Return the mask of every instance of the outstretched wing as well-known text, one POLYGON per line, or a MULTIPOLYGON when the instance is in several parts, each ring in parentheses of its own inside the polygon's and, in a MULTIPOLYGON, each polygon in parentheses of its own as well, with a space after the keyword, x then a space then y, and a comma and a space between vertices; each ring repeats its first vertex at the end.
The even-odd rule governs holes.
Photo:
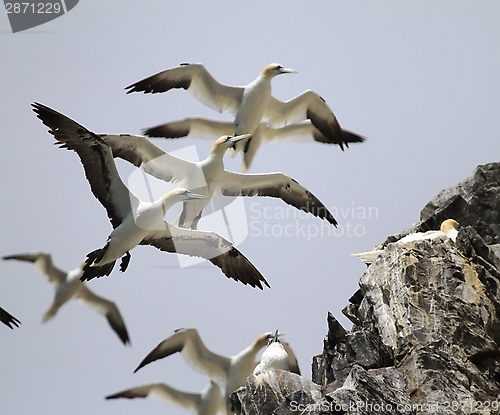
POLYGON ((118 174, 113 157, 112 152, 106 143, 94 133, 62 114, 50 108, 38 103, 33 103, 33 109, 38 117, 49 129, 49 133, 53 135, 57 142, 62 143, 61 147, 65 147, 76 152, 80 158, 93 194, 107 210, 108 216, 114 228, 118 226, 131 210, 131 197, 135 200, 132 202, 138 204, 138 200, 130 193, 118 174))
POLYGON ((281 173, 251 174, 242 174, 231 172, 224 172, 224 177, 223 184, 220 185, 220 190, 223 195, 230 196, 266 196, 280 198, 286 203, 327 221, 337 227, 337 222, 324 204, 313 194, 293 179, 281 173))
POLYGON ((130 342, 129 336, 123 319, 119 310, 115 303, 102 297, 101 297, 94 293, 82 283, 82 284, 79 290, 75 295, 75 297, 97 311, 104 316, 105 316, 109 324, 125 345, 130 342))
POLYGON ((142 245, 151 245, 163 251, 204 258, 220 268, 227 277, 246 284, 263 289, 262 284, 269 285, 262 275, 247 258, 228 241, 214 232, 201 231, 181 228, 171 224, 166 224, 166 230, 151 231, 141 242, 142 245))
POLYGON ((223 356, 210 351, 203 342, 196 328, 183 328, 175 331, 175 333, 161 342, 145 357, 134 371, 134 373, 146 365, 152 362, 169 356, 175 353, 180 352, 183 357, 192 368, 200 372, 205 373, 213 379, 218 379, 226 382, 231 362, 229 357, 223 356))
POLYGON ((12 329, 15 328, 12 326, 18 327, 21 322, 16 318, 2 308, 0 306, 0 321, 12 329))
POLYGON ((181 406, 194 413, 198 413, 201 403, 201 394, 185 392, 172 387, 164 383, 153 383, 128 389, 106 397, 106 399, 129 398, 127 399, 140 398, 151 398, 167 402, 168 403, 181 406))
POLYGON ((226 122, 211 120, 199 117, 192 117, 163 124, 143 130, 145 135, 151 137, 177 138, 182 137, 191 137, 212 139, 214 140, 223 135, 234 135, 235 131, 235 127, 233 122, 226 122))
POLYGON ((12 259, 29 262, 33 263, 40 273, 46 276, 49 282, 57 284, 63 283, 66 279, 67 273, 61 270, 54 265, 50 254, 40 252, 42 253, 34 253, 18 254, 6 256, 3 257, 4 260, 10 260, 12 259))
POLYGON ((272 125, 277 127, 298 122, 309 119, 314 126, 318 129, 328 142, 338 144, 341 148, 354 140, 363 142, 364 138, 349 132, 346 132, 345 136, 335 116, 322 97, 312 91, 308 90, 296 97, 283 103, 272 96, 270 100, 263 118, 272 125))
POLYGON ((191 175, 196 167, 194 163, 189 161, 178 158, 165 152, 156 146, 143 136, 127 135, 101 134, 99 136, 111 149, 114 157, 121 158, 142 169, 153 176, 164 181, 176 183, 191 175))
POLYGON ((155 93, 159 93, 168 91, 174 88, 182 88, 189 91, 193 96, 205 105, 220 112, 225 111, 229 111, 235 113, 239 107, 243 94, 243 88, 224 85, 215 80, 202 64, 190 63, 192 64, 185 64, 163 71, 130 85, 126 87, 128 93, 134 92, 155 93))

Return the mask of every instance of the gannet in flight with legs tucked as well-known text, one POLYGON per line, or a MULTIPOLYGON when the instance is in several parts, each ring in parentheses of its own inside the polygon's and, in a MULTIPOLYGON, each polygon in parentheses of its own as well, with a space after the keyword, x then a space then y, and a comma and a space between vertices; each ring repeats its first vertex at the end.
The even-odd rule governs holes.
POLYGON ((262 289, 262 282, 269 285, 260 273, 231 243, 215 233, 178 228, 164 221, 165 212, 175 203, 186 200, 204 198, 185 189, 178 188, 170 191, 152 203, 141 201, 131 193, 122 181, 117 171, 112 152, 106 143, 96 135, 69 118, 45 106, 35 103, 34 110, 56 140, 65 147, 76 152, 82 163, 93 194, 106 209, 112 225, 114 229, 104 247, 88 254, 81 280, 86 280, 110 274, 116 260, 122 256, 121 271, 125 271, 130 260, 130 250, 139 245, 151 245, 163 251, 201 257, 209 260, 221 269, 227 277, 262 289))
POLYGON ((16 318, 2 308, 0 306, 0 322, 1 322, 7 326, 12 329, 15 328, 12 326, 18 327, 21 322, 16 318))
POLYGON ((255 368, 253 371, 253 375, 256 375, 262 372, 273 369, 290 370, 289 357, 285 349, 281 343, 278 336, 278 329, 272 338, 268 342, 268 347, 264 351, 261 357, 261 361, 255 368))
MULTIPOLYGON (((432 230, 424 232, 417 232, 411 233, 400 239, 394 243, 405 244, 415 241, 441 239, 450 239, 455 243, 458 233, 459 223, 453 219, 448 219, 443 221, 440 227, 440 230, 432 230)), ((359 258, 368 265, 372 263, 385 249, 378 249, 360 253, 350 254, 359 258)))
POLYGON ((198 415, 214 415, 225 412, 225 401, 222 395, 218 384, 211 380, 205 389, 198 393, 192 393, 179 390, 164 383, 153 383, 128 389, 106 397, 106 399, 129 398, 127 399, 140 398, 151 398, 163 401, 167 403, 181 406, 190 411, 198 415))
MULTIPOLYGON (((279 128, 272 128, 265 122, 261 122, 254 131, 250 140, 247 141, 243 149, 243 162, 240 169, 245 172, 250 168, 254 157, 261 144, 265 142, 318 142, 328 144, 338 144, 330 141, 309 121, 300 123, 287 125, 279 128)), ((230 135, 234 133, 234 123, 211 120, 198 117, 193 117, 167 123, 152 127, 144 130, 144 134, 149 137, 177 138, 182 137, 189 137, 215 139, 222 135, 230 135)), ((346 141, 344 144, 348 147, 348 143, 355 143, 364 142, 364 138, 343 129, 343 134, 346 141)), ((340 145, 343 150, 343 143, 340 145)))
POLYGON ((55 294, 53 302, 44 314, 42 321, 46 322, 53 318, 61 307, 72 298, 76 299, 97 311, 105 317, 111 327, 116 333, 124 344, 129 343, 129 338, 125 324, 121 315, 115 303, 97 295, 88 288, 84 283, 79 280, 82 274, 82 268, 84 264, 72 271, 68 272, 62 271, 53 264, 51 255, 46 253, 6 255, 2 259, 7 260, 14 259, 33 263, 39 272, 43 275, 47 277, 48 281, 54 285, 55 289, 55 294))
MULTIPOLYGON (((237 389, 245 384, 247 377, 251 375, 257 364, 256 357, 260 349, 267 345, 269 339, 274 335, 269 332, 261 335, 248 347, 236 355, 230 357, 217 354, 209 350, 204 344, 196 328, 184 328, 176 330, 174 334, 162 342, 145 357, 134 372, 154 361, 171 355, 179 351, 186 362, 194 369, 205 373, 213 380, 220 381, 225 384, 225 394, 228 413, 230 413, 230 395, 237 389)), ((288 344, 284 344, 288 354, 290 371, 300 375, 297 360, 293 351, 288 344)))
MULTIPOLYGON (((227 111, 235 114, 233 134, 253 134, 262 120, 275 128, 309 119, 312 123, 330 143, 338 144, 342 148, 350 142, 364 141, 362 137, 343 131, 335 116, 322 97, 309 89, 291 100, 284 102, 278 100, 271 95, 271 79, 277 75, 297 72, 275 63, 267 65, 260 73, 256 79, 246 86, 236 87, 222 84, 215 80, 202 64, 191 63, 178 66, 158 73, 126 87, 127 92, 162 93, 174 88, 183 88, 187 90, 196 98, 204 104, 220 112, 227 111)), ((245 170, 249 168, 249 164, 244 160, 245 170)))
POLYGON ((140 136, 103 134, 99 135, 112 150, 113 156, 125 159, 155 177, 168 182, 180 183, 186 188, 206 196, 207 198, 185 204, 182 212, 175 224, 183 227, 195 229, 205 206, 209 203, 211 196, 221 194, 227 196, 263 196, 276 197, 297 208, 310 213, 336 226, 337 222, 324 204, 314 195, 296 181, 282 173, 243 174, 226 171, 224 167, 223 157, 226 151, 249 135, 237 136, 223 136, 217 139, 213 145, 207 158, 199 162, 192 162, 178 158, 165 152, 153 144, 147 138, 140 136))

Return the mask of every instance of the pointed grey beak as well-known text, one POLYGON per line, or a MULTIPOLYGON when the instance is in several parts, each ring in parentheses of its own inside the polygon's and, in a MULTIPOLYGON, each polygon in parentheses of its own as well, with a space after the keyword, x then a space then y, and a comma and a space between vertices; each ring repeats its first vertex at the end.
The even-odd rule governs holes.
POLYGON ((199 194, 188 191, 184 194, 190 199, 207 199, 208 197, 204 195, 199 194))
POLYGON ((277 329, 272 339, 272 342, 279 342, 279 334, 277 329))
POLYGON ((293 69, 288 68, 284 68, 280 70, 281 74, 286 73, 297 73, 299 72, 293 69))
POLYGON ((229 141, 234 144, 240 141, 251 137, 253 135, 249 134, 242 134, 244 135, 240 135, 230 138, 230 140, 229 141))

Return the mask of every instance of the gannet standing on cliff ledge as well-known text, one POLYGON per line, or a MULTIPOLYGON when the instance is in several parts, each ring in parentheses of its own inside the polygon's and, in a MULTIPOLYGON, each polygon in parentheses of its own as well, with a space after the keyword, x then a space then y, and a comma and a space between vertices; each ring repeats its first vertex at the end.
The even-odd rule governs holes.
MULTIPOLYGON (((309 119, 312 123, 326 138, 330 142, 338 144, 341 148, 354 140, 352 134, 348 135, 343 132, 335 116, 322 97, 309 89, 291 100, 283 102, 272 96, 271 79, 278 75, 288 73, 296 73, 294 69, 285 68, 281 65, 276 63, 269 64, 263 69, 255 80, 243 87, 230 86, 218 83, 202 64, 188 63, 163 71, 130 85, 126 87, 127 92, 162 93, 174 88, 182 88, 187 90, 196 98, 204 104, 221 112, 226 110, 235 114, 234 125, 234 134, 252 134, 263 120, 273 127, 279 127, 309 119)), ((237 150, 242 150, 247 143, 242 143, 237 150)), ((355 141, 363 141, 362 136, 355 141)))
POLYGON ((262 354, 260 363, 256 366, 253 372, 253 375, 257 375, 262 372, 273 369, 290 370, 289 357, 285 349, 281 343, 279 339, 278 331, 277 329, 274 335, 269 341, 268 346, 262 354))
MULTIPOLYGON (((440 227, 440 230, 432 230, 424 232, 417 232, 408 234, 394 243, 403 244, 415 241, 426 240, 433 240, 439 238, 448 238, 455 242, 458 234, 459 223, 453 219, 448 219, 443 221, 440 227)), ((352 254, 351 255, 359 258, 368 265, 372 263, 385 249, 377 249, 370 251, 352 254)))

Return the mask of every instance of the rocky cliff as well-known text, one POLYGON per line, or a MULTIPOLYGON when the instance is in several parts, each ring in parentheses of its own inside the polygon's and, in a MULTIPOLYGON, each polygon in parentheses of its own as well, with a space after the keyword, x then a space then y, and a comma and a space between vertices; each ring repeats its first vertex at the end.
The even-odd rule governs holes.
POLYGON ((354 324, 350 331, 345 330, 330 313, 327 318, 328 330, 322 355, 314 356, 312 366, 312 381, 291 373, 277 370, 248 378, 246 386, 233 394, 233 401, 238 412, 246 414, 500 414, 500 232, 500 162, 477 167, 470 177, 455 187, 440 192, 421 212, 421 222, 398 235, 391 236, 377 248, 385 249, 360 278, 359 289, 350 299, 343 312, 354 324), (455 244, 450 240, 418 241, 403 245, 391 243, 412 232, 438 229, 441 221, 454 217, 461 225, 455 244))

